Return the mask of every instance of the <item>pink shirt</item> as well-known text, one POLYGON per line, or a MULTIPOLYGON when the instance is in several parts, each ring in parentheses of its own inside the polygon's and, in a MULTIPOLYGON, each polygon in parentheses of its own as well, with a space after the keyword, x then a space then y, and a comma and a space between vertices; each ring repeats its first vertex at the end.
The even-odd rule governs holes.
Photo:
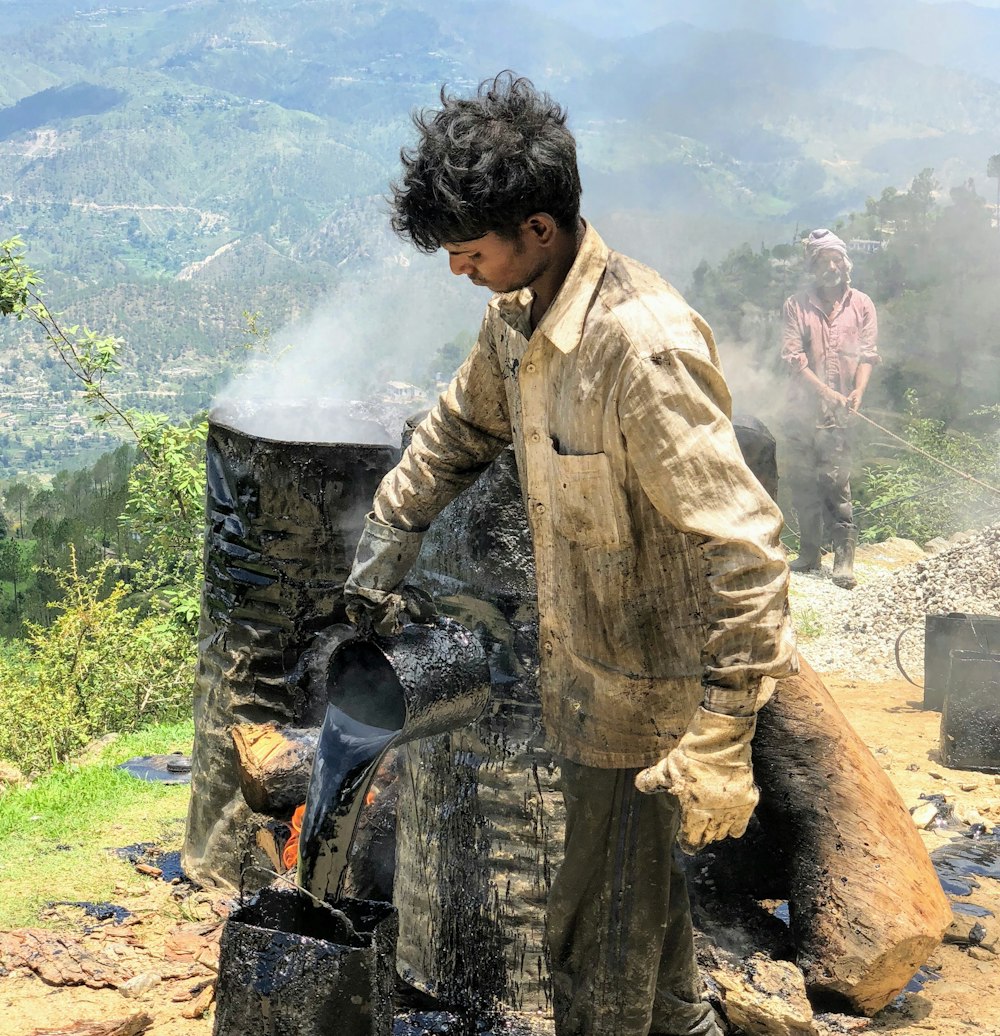
MULTIPOLYGON (((821 302, 812 290, 803 291, 789 298, 785 303, 782 357, 794 375, 808 366, 826 386, 846 396, 854 390, 858 367, 863 364, 877 365, 882 361, 877 351, 877 318, 874 304, 867 295, 853 288, 849 288, 827 316, 821 302)), ((816 392, 802 379, 793 377, 789 394, 789 403, 802 409, 825 410, 816 392)))

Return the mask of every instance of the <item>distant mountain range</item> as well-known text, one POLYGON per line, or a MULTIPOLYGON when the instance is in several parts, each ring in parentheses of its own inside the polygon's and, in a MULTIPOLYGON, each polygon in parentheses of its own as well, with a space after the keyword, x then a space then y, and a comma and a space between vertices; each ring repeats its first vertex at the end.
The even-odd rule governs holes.
POLYGON ((613 6, 598 0, 545 0, 543 8, 553 16, 582 25, 595 34, 617 37, 634 36, 678 21, 712 32, 764 33, 789 40, 827 48, 857 50, 878 49, 894 51, 922 64, 935 65, 1000 81, 1000 59, 996 45, 1000 30, 1000 7, 966 2, 928 3, 914 0, 757 0, 753 3, 695 0, 638 0, 613 6))
MULTIPOLYGON (((611 244, 653 264, 683 286, 696 264, 744 240, 789 240, 795 228, 826 223, 931 165, 945 187, 974 177, 986 194, 985 163, 1000 145, 1000 11, 965 3, 841 0, 734 2, 631 0, 613 6, 593 0, 499 3, 482 0, 104 0, 48 0, 42 5, 0 0, 7 55, 0 83, 0 222, 4 236, 19 231, 55 289, 97 323, 129 335, 139 365, 219 366, 223 340, 233 334, 222 314, 263 307, 271 324, 308 313, 318 302, 403 269, 415 291, 433 291, 443 267, 414 258, 388 231, 383 194, 397 167, 399 147, 411 139, 410 110, 434 102, 441 83, 462 91, 507 66, 528 75, 568 106, 580 146, 586 211, 611 244), (110 297, 119 300, 114 314, 101 311, 110 297)), ((464 322, 484 301, 464 293, 455 311, 464 322)), ((434 350, 434 331, 418 348, 434 350)))

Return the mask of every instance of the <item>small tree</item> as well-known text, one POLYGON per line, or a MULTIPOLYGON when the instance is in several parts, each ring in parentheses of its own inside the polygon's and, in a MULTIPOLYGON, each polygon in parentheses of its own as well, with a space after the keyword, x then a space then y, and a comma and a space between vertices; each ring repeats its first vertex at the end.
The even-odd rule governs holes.
POLYGON ((33 491, 31 486, 22 482, 13 482, 7 486, 4 495, 5 502, 9 508, 17 513, 17 520, 18 536, 23 538, 24 512, 25 504, 31 499, 33 491))
POLYGON ((25 581, 30 576, 33 551, 30 546, 12 538, 0 541, 0 578, 12 582, 12 616, 16 621, 20 615, 19 592, 18 588, 19 584, 23 587, 25 581))
POLYGON ((56 616, 48 627, 28 623, 27 644, 13 643, 0 651, 0 680, 5 692, 0 698, 0 755, 28 772, 38 772, 66 758, 94 738, 110 731, 130 731, 155 720, 175 720, 189 713, 194 657, 194 640, 173 625, 126 606, 127 587, 114 581, 109 563, 103 562, 85 575, 77 571, 75 555, 71 555, 69 570, 54 574, 61 590, 60 600, 50 605, 56 616))
POLYGON ((197 615, 199 568, 190 558, 199 558, 203 525, 204 474, 202 461, 208 423, 202 418, 172 424, 165 416, 119 406, 105 388, 105 379, 119 369, 118 354, 123 342, 114 336, 100 334, 86 327, 63 325, 60 318, 49 310, 40 293, 40 276, 25 262, 23 241, 16 237, 0 242, 0 313, 32 321, 41 329, 56 355, 74 377, 98 424, 118 426, 136 443, 142 475, 129 480, 129 500, 125 516, 139 532, 149 537, 150 549, 139 576, 144 588, 168 608, 177 619, 190 627, 197 615))

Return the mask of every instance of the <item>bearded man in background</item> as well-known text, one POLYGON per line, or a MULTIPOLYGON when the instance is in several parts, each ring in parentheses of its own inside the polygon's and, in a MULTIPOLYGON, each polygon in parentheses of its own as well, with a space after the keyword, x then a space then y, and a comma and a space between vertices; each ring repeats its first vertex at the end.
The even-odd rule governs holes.
POLYGON ((859 411, 874 366, 881 362, 877 349, 877 315, 871 298, 851 286, 852 264, 843 241, 826 228, 813 230, 804 243, 811 285, 785 302, 782 356, 790 372, 787 413, 785 425, 792 504, 799 520, 799 556, 789 566, 795 573, 820 570, 825 527, 831 529, 834 552, 833 582, 847 590, 857 585, 853 570, 857 534, 850 487, 851 453, 848 423, 850 413, 859 411))

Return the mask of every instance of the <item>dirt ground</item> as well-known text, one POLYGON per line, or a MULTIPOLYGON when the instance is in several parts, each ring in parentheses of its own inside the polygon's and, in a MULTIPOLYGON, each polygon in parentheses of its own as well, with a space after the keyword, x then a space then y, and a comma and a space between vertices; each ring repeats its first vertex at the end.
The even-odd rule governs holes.
MULTIPOLYGON (((88 918, 74 908, 64 908, 63 921, 55 932, 0 933, 0 959, 10 970, 0 978, 0 1035, 8 1036, 54 1036, 68 1032, 93 1036, 130 1036, 137 1029, 124 1023, 145 1012, 153 1020, 144 1030, 152 1036, 209 1036, 212 1026, 211 993, 225 903, 185 885, 169 885, 152 873, 141 895, 114 901, 133 912, 122 924, 88 918), (77 978, 106 988, 52 984, 77 978), (87 1028, 84 1023, 108 1023, 108 1028, 87 1028), (59 943, 31 941, 59 939, 59 943)), ((825 673, 827 687, 888 774, 909 808, 923 804, 922 795, 942 795, 953 810, 952 826, 921 833, 929 852, 955 843, 974 821, 990 828, 1000 823, 1000 777, 945 768, 938 759, 940 714, 921 710, 918 690, 903 680, 869 684, 825 673)), ((921 973, 923 988, 906 993, 874 1019, 827 1031, 891 1032, 897 1036, 1000 1036, 1000 959, 985 948, 1000 935, 1000 880, 981 875, 970 895, 953 898, 977 911, 990 911, 992 916, 966 917, 983 925, 987 934, 972 948, 943 943, 934 953, 921 973)), ((552 1031, 534 1021, 534 1032, 552 1031)))

